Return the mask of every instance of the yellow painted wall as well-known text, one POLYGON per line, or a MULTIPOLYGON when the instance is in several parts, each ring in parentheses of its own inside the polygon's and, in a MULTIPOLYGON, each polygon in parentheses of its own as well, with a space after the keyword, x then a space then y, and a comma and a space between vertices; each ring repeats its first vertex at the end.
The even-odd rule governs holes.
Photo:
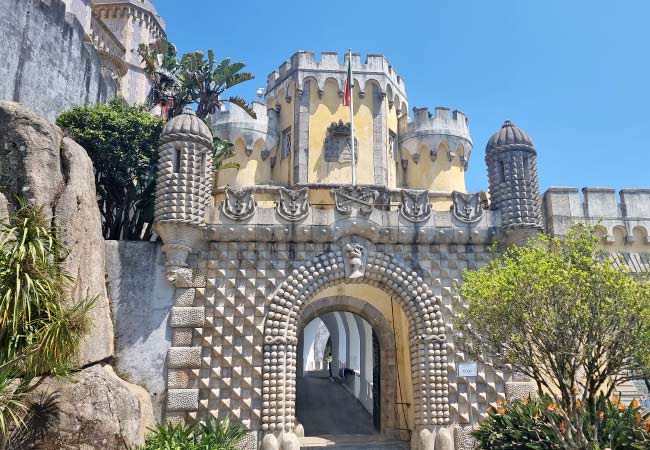
POLYGON ((244 186, 270 184, 271 180, 271 171, 270 160, 263 161, 261 153, 264 149, 264 142, 260 139, 256 141, 253 147, 253 151, 249 157, 246 153, 246 145, 242 138, 235 140, 234 147, 234 156, 225 160, 228 162, 236 162, 240 167, 236 172, 232 170, 217 171, 217 187, 222 187, 228 184, 232 186, 244 186))
POLYGON ((447 144, 441 144, 437 150, 437 156, 434 162, 431 160, 429 147, 422 145, 419 150, 420 158, 417 164, 410 159, 406 173, 408 187, 415 189, 427 189, 433 191, 439 191, 450 192, 454 190, 464 192, 466 190, 464 173, 460 159, 459 153, 449 162, 447 144))
POLYGON ((276 100, 280 105, 278 145, 276 163, 273 169, 273 179, 275 184, 280 184, 285 185, 290 183, 292 179, 292 169, 293 147, 295 143, 294 116, 294 109, 296 101, 295 94, 295 85, 292 81, 288 87, 288 93, 282 88, 278 93, 278 97, 276 100), (290 156, 285 159, 281 159, 282 134, 285 129, 292 128, 292 137, 291 141, 292 145, 290 156), (290 101, 288 104, 285 99, 289 94, 290 101))
MULTIPOLYGON (((337 82, 333 80, 326 80, 323 95, 320 99, 316 88, 310 89, 310 93, 309 156, 309 181, 319 183, 350 183, 352 178, 351 173, 351 163, 326 162, 324 158, 324 143, 328 128, 332 123, 341 120, 345 123, 350 122, 349 106, 343 106, 343 99, 338 95, 339 87, 337 82)), ((369 83, 366 87, 366 96, 360 100, 358 82, 354 89, 355 136, 359 144, 359 159, 356 166, 357 170, 357 184, 372 184, 374 180, 373 161, 372 112, 373 92, 374 87, 369 83)))
POLYGON ((395 323, 396 352, 399 369, 399 378, 400 386, 396 386, 397 402, 410 403, 412 408, 406 408, 406 406, 398 405, 399 428, 407 428, 413 430, 414 420, 414 402, 409 341, 409 329, 408 320, 397 299, 393 299, 392 312, 391 311, 391 296, 384 291, 376 287, 359 284, 340 284, 321 291, 315 296, 313 300, 335 296, 348 296, 360 299, 372 305, 383 314, 389 324, 395 323), (406 413, 407 423, 403 420, 406 413))

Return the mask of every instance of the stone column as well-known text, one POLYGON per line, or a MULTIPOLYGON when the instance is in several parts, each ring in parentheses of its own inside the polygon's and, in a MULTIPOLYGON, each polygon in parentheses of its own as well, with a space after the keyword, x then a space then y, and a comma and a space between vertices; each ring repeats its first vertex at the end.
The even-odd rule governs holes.
POLYGON ((373 156, 374 178, 374 183, 380 185, 386 185, 388 180, 387 144, 388 140, 387 120, 386 113, 384 106, 384 101, 385 95, 380 90, 379 86, 373 84, 373 156))
POLYGON ((310 99, 311 81, 307 80, 304 85, 302 90, 296 88, 294 115, 295 118, 294 123, 293 137, 294 141, 293 149, 294 153, 293 166, 293 177, 292 184, 298 183, 303 184, 308 182, 309 146, 310 105, 310 99))

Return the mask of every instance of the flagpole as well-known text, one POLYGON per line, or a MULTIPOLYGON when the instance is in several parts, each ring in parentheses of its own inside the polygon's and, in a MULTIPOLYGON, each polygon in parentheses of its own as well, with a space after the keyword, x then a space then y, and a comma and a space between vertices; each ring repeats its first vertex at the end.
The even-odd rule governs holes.
POLYGON ((355 144, 354 121, 354 91, 353 93, 354 82, 352 74, 352 50, 350 47, 349 52, 350 81, 350 112, 351 132, 352 174, 352 185, 355 186, 356 184, 356 165, 355 144))

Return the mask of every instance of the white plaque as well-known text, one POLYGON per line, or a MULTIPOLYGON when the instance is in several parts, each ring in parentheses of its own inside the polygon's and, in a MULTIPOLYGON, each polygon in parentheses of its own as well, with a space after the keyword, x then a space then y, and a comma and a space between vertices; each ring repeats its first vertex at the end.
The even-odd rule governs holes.
POLYGON ((476 377, 478 373, 477 361, 468 361, 466 362, 462 362, 458 364, 458 376, 463 377, 476 377))

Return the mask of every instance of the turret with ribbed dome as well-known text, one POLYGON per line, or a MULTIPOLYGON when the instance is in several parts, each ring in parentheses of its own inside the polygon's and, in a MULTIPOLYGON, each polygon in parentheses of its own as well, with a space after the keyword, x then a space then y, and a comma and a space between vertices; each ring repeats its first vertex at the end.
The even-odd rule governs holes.
POLYGON ((513 124, 510 120, 506 120, 501 129, 490 138, 486 148, 486 162, 488 170, 490 196, 492 208, 500 212, 502 226, 506 229, 520 228, 537 230, 541 228, 542 222, 536 157, 537 153, 530 136, 524 131, 513 124))
POLYGON ((213 150, 212 135, 207 125, 197 117, 193 109, 186 109, 183 113, 170 120, 163 129, 160 138, 158 172, 155 207, 156 222, 179 222, 200 225, 205 223, 205 211, 211 201, 212 181, 212 154, 213 150))

